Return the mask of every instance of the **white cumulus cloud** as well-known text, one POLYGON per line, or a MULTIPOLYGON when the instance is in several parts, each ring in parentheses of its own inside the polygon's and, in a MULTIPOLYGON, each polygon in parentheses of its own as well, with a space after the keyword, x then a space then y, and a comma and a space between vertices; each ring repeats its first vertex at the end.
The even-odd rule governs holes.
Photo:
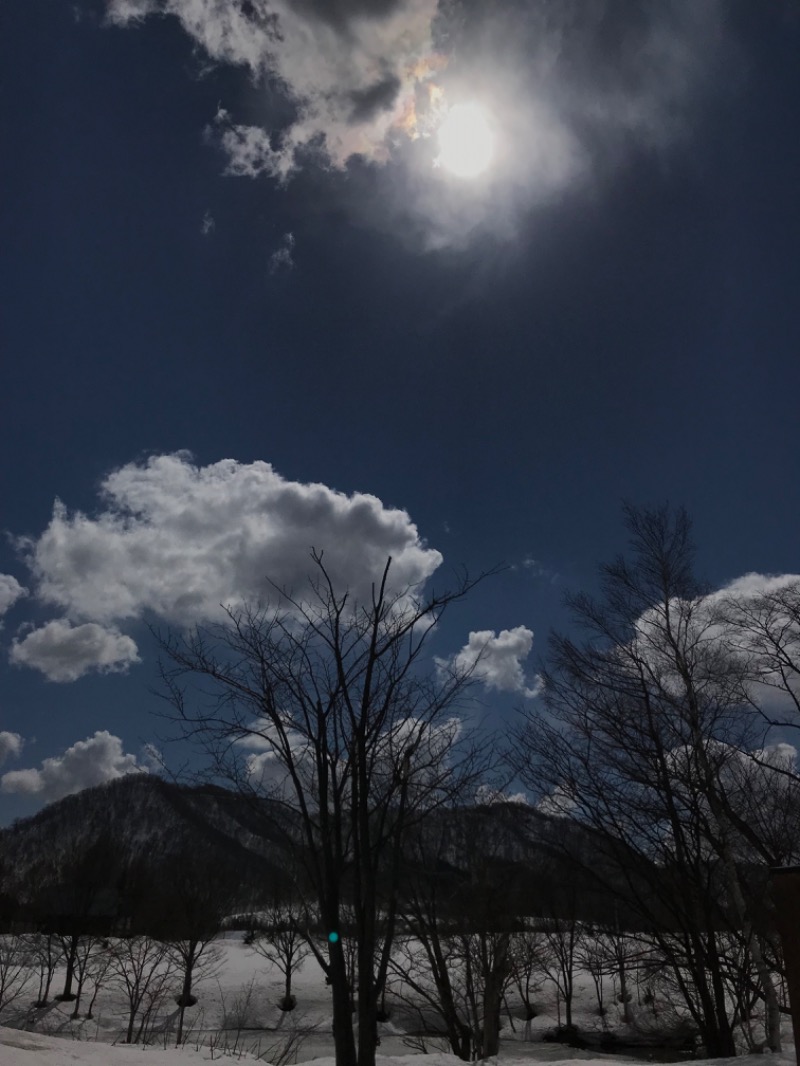
POLYGON ((107 628, 95 623, 75 625, 64 619, 57 619, 29 632, 24 638, 13 640, 9 655, 11 663, 37 669, 51 682, 73 682, 92 670, 104 673, 126 672, 129 666, 140 661, 134 640, 112 628, 107 628))
POLYGON ((525 675, 523 664, 531 652, 534 634, 526 626, 518 626, 513 629, 503 630, 498 634, 493 630, 470 632, 467 644, 458 652, 449 658, 436 660, 441 669, 454 669, 458 671, 471 671, 473 677, 483 683, 488 689, 521 694, 527 698, 532 698, 539 694, 540 686, 537 678, 530 682, 525 675))
MULTIPOLYGON (((731 666, 738 664, 743 677, 747 677, 746 688, 750 700, 773 714, 793 716, 800 687, 800 574, 767 575, 749 572, 727 583, 717 590, 691 601, 674 598, 670 605, 674 618, 687 633, 687 643, 695 656, 711 653, 731 655, 731 666)), ((644 612, 635 623, 637 650, 656 672, 662 685, 680 690, 682 683, 676 670, 669 642, 664 635, 664 615, 662 607, 653 607, 644 612)))
MULTIPOLYGON (((151 612, 170 623, 187 624, 219 617, 221 604, 234 607, 275 596, 271 582, 303 595, 313 568, 309 556, 312 547, 321 551, 336 583, 362 602, 370 597, 372 583, 392 556, 391 583, 396 591, 426 580, 442 562, 440 553, 425 546, 406 511, 387 508, 377 497, 360 493, 345 495, 324 485, 285 480, 266 462, 241 463, 229 459, 204 467, 195 465, 185 453, 155 456, 142 463, 130 463, 110 474, 102 484, 101 506, 94 516, 70 511, 57 501, 51 522, 41 536, 20 542, 34 577, 38 600, 62 609, 71 620, 113 625, 151 612)), ((32 647, 32 633, 18 648, 32 647)))
POLYGON ((10 757, 15 758, 20 755, 24 742, 22 736, 18 733, 7 731, 0 731, 0 766, 10 757))
POLYGON ((765 596, 773 596, 794 588, 800 585, 800 575, 794 574, 785 574, 771 575, 754 572, 749 572, 732 580, 715 592, 705 598, 705 602, 711 606, 715 606, 721 601, 736 600, 744 602, 751 602, 756 601, 765 596))
POLYGON ((50 802, 79 791, 131 773, 147 772, 147 768, 139 764, 135 755, 124 753, 121 739, 103 730, 82 741, 77 742, 58 756, 45 759, 40 767, 6 772, 0 779, 0 788, 3 792, 39 796, 45 801, 50 802))
POLYGON ((26 589, 12 576, 7 574, 0 574, 0 617, 8 611, 13 605, 18 600, 28 594, 26 589))

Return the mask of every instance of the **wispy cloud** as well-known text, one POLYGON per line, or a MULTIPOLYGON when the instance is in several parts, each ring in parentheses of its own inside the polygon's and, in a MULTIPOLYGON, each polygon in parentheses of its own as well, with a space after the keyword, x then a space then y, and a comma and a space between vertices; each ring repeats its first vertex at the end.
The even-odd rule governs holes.
POLYGON ((559 575, 557 572, 540 561, 530 556, 526 556, 522 562, 522 568, 533 578, 539 580, 544 580, 554 584, 559 580, 559 575))
POLYGON ((248 174, 264 172, 280 180, 286 178, 308 154, 317 156, 333 167, 342 167, 355 153, 377 161, 388 158, 390 132, 413 128, 417 106, 417 93, 441 62, 432 42, 438 0, 268 0, 221 4, 189 0, 107 0, 108 19, 119 26, 138 22, 150 14, 162 13, 177 17, 184 29, 213 61, 247 68, 254 79, 280 86, 295 114, 290 122, 277 130, 238 125, 223 111, 217 118, 218 135, 233 173, 248 174))
POLYGON ((283 236, 281 245, 271 254, 269 261, 269 273, 273 275, 280 270, 291 270, 294 266, 293 252, 295 244, 295 238, 291 232, 287 232, 283 236))

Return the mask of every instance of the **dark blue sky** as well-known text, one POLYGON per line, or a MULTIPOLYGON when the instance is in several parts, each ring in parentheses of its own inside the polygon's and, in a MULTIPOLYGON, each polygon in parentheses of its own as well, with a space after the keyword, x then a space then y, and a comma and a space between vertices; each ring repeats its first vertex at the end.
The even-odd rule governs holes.
MULTIPOLYGON (((597 563, 624 546, 619 501, 684 504, 694 517, 701 573, 717 586, 747 572, 798 573, 800 334, 800 9, 795 3, 707 2, 708 21, 693 21, 694 0, 660 4, 595 3, 549 42, 530 2, 464 9, 436 46, 450 59, 441 79, 450 95, 492 99, 505 157, 474 184, 434 171, 429 158, 436 132, 380 153, 370 126, 372 158, 331 159, 321 138, 297 150, 289 180, 228 175, 218 107, 236 124, 284 134, 311 97, 300 59, 257 75, 209 51, 155 0, 149 17, 123 26, 106 24, 114 2, 10 0, 0 14, 0 68, 3 72, 0 245, 2 313, 0 524, 10 536, 0 548, 0 569, 29 589, 5 614, 0 662, 0 727, 27 742, 2 770, 31 769, 103 729, 135 756, 153 733, 153 658, 143 622, 171 615, 148 593, 131 615, 92 609, 75 583, 91 578, 92 558, 63 576, 57 543, 33 574, 15 537, 43 537, 57 497, 104 528, 99 483, 111 472, 186 448, 197 465, 264 460, 287 481, 373 495, 387 508, 403 508, 447 566, 513 567, 478 591, 437 636, 435 654, 451 655, 473 631, 531 628, 536 640, 522 668, 531 679, 564 590, 590 585, 597 563), (7 650, 56 618, 71 628, 96 622, 113 634, 120 669, 124 637, 137 641, 141 663, 104 674, 102 656, 69 682, 57 646, 40 642, 12 665, 7 650), (647 81, 647 49, 664 40, 677 87, 662 90, 647 81), (537 92, 548 105, 556 133, 535 164, 537 92), (554 179, 546 169, 567 134, 580 162, 554 179), (62 600, 49 602, 41 584, 58 573, 62 600)), ((48 778, 31 776, 0 796, 0 821, 34 809, 59 791, 57 766, 48 778)), ((502 713, 524 698, 511 684, 485 692, 485 705, 502 713)), ((106 743, 97 765, 125 767, 106 743)))

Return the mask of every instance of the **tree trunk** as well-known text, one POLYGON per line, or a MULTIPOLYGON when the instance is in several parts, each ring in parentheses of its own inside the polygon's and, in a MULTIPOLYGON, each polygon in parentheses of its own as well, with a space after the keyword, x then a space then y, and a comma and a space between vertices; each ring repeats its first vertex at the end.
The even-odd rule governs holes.
POLYGON ((76 960, 79 940, 78 934, 72 934, 68 939, 68 946, 65 952, 66 958, 66 971, 64 987, 59 999, 64 1001, 73 999, 72 987, 76 960))
POLYGON ((375 1066, 375 1058, 378 1038, 376 1013, 377 1006, 374 982, 374 937, 369 936, 372 931, 370 928, 358 945, 358 1066, 375 1066))
POLYGON ((185 1010, 191 995, 192 986, 194 961, 193 956, 193 949, 190 945, 190 953, 186 960, 183 983, 179 1003, 180 1008, 176 1041, 176 1046, 180 1046, 182 1040, 185 1010))
POLYGON ((483 1058, 494 1057, 499 1053, 500 1035, 500 1019, 504 984, 508 970, 508 961, 509 935, 504 933, 496 942, 492 970, 484 976, 482 1054, 483 1058))
POLYGON ((712 815, 716 823, 717 845, 722 858, 730 895, 746 942, 756 968, 762 989, 766 1011, 765 1026, 766 1043, 772 1053, 782 1051, 781 1036, 781 1018, 779 1001, 773 978, 765 959, 742 889, 736 862, 729 841, 732 831, 723 800, 717 795, 717 776, 708 759, 699 731, 695 731, 694 740, 705 776, 706 788, 712 815))
POLYGON ((85 981, 85 967, 79 971, 77 987, 74 1003, 74 1008, 71 1017, 73 1020, 78 1018, 83 989, 85 981))
POLYGON ((332 993, 333 1019, 333 1030, 335 1050, 336 1066, 358 1066, 352 1018, 351 996, 342 946, 340 940, 330 945, 330 973, 332 993))
POLYGON ((52 935, 48 933, 46 936, 46 955, 44 954, 45 948, 40 949, 42 953, 39 962, 39 990, 36 1005, 38 1007, 46 1006, 48 1002, 50 990, 55 968, 55 962, 53 958, 52 935))
POLYGON ((737 1054, 734 1036, 727 1013, 727 1000, 721 973, 720 960, 713 934, 710 934, 708 940, 707 963, 710 974, 714 1003, 714 1010, 706 1013, 706 1030, 704 1034, 708 1057, 733 1057, 737 1054))
POLYGON ((630 1004, 627 981, 627 974, 624 955, 619 951, 618 958, 618 971, 620 986, 620 996, 622 1001, 623 1015, 623 1020, 625 1024, 630 1024, 632 1019, 631 1014, 630 1004))
POLYGON ((482 1058, 496 1057, 499 1052, 500 1034, 501 990, 494 977, 486 985, 484 995, 482 1037, 482 1058))
POLYGON ((725 1027, 727 1031, 721 1030, 718 1025, 713 1028, 705 1027, 701 1032, 701 1037, 704 1041, 707 1058, 732 1057, 736 1056, 736 1048, 735 1041, 729 1027, 725 1027))

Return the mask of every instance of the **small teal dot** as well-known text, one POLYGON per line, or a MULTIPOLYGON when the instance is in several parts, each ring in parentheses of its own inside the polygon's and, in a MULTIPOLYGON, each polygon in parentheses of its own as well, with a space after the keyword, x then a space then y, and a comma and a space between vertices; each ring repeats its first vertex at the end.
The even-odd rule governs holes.
POLYGON ((339 939, 339 934, 336 932, 332 932, 328 934, 328 939, 330 943, 336 943, 339 939))

